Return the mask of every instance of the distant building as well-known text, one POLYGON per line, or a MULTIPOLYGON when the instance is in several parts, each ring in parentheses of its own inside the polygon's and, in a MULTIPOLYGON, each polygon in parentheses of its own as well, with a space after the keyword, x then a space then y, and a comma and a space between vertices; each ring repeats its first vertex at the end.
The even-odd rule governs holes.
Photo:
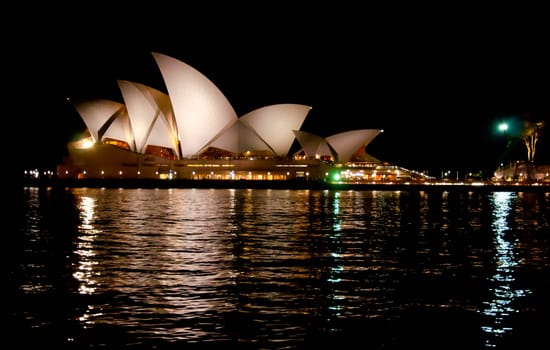
POLYGON ((550 183, 550 165, 536 165, 523 161, 515 161, 499 167, 495 170, 493 180, 495 181, 518 182, 527 182, 532 181, 550 183))
POLYGON ((300 104, 279 104, 262 107, 239 117, 229 102, 216 86, 202 74, 185 63, 163 54, 152 53, 167 87, 168 94, 138 83, 127 81, 117 81, 125 103, 106 100, 72 101, 87 127, 87 135, 82 139, 68 144, 68 154, 57 168, 57 177, 63 179, 150 179, 283 180, 347 181, 352 182, 421 180, 427 178, 422 174, 382 162, 366 153, 364 148, 383 130, 377 129, 361 129, 341 133, 325 138, 299 130, 312 107, 300 104), (293 154, 289 154, 296 139, 302 148, 293 154))

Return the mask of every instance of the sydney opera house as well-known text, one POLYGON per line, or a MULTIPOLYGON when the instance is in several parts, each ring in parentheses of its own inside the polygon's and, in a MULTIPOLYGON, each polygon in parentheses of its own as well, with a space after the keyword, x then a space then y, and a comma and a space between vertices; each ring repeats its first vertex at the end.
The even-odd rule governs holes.
POLYGON ((216 85, 194 68, 179 60, 159 53, 152 53, 166 86, 167 93, 132 81, 119 80, 118 84, 124 101, 100 100, 71 101, 86 125, 85 137, 68 144, 68 154, 57 168, 57 177, 63 179, 146 179, 169 180, 179 179, 194 180, 294 180, 299 179, 321 181, 355 181, 359 182, 413 180, 425 178, 423 174, 384 163, 366 153, 365 148, 383 130, 377 129, 358 129, 323 137, 301 130, 302 125, 312 107, 300 104, 276 104, 263 107, 238 116, 230 103, 216 85))

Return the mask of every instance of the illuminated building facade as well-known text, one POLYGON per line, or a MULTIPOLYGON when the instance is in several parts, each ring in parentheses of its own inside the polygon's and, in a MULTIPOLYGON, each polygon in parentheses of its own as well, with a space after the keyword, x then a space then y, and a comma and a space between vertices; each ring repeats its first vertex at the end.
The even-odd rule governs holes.
POLYGON ((88 137, 68 144, 68 155, 57 168, 57 177, 72 179, 138 179, 283 180, 326 180, 336 174, 340 181, 389 181, 419 178, 423 176, 398 167, 386 165, 365 153, 365 147, 383 130, 377 129, 352 130, 325 138, 299 130, 312 107, 300 104, 277 104, 259 108, 239 117, 221 91, 206 77, 189 65, 166 55, 153 53, 168 92, 167 94, 142 84, 122 80, 118 81, 124 103, 108 100, 72 101, 87 127, 88 137), (297 140, 302 148, 290 156, 292 145, 297 140))

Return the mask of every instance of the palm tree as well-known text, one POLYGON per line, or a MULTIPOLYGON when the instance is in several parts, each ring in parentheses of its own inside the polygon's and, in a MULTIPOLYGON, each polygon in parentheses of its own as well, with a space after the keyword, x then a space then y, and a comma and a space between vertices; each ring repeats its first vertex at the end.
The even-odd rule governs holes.
POLYGON ((536 144, 541 134, 542 130, 544 126, 544 121, 537 121, 533 122, 527 119, 524 123, 524 128, 520 136, 524 143, 527 149, 527 159, 529 164, 534 164, 535 154, 536 148, 536 144))

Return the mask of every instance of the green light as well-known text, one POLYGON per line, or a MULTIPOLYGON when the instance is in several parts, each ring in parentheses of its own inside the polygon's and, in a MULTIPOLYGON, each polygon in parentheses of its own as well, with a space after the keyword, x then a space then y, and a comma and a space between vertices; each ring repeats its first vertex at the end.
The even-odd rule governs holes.
POLYGON ((333 181, 340 181, 341 177, 339 173, 334 173, 332 176, 333 181))
POLYGON ((509 126, 508 125, 507 123, 503 122, 504 123, 500 123, 498 127, 499 131, 503 132, 507 131, 509 126))
POLYGON ((495 133, 509 137, 519 137, 523 129, 523 123, 518 117, 514 116, 506 116, 501 118, 495 126, 494 131, 495 129, 495 133))

